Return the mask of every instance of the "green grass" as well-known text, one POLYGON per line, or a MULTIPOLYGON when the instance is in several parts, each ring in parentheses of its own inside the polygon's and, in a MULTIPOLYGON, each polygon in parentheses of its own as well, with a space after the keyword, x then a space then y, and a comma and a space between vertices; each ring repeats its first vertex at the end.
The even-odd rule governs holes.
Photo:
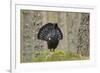
POLYGON ((43 51, 39 52, 39 55, 35 57, 32 58, 32 61, 35 62, 40 62, 53 61, 68 61, 71 60, 69 61, 78 60, 85 60, 90 58, 86 57, 85 57, 78 54, 70 53, 72 52, 67 52, 60 50, 56 50, 55 52, 43 51))

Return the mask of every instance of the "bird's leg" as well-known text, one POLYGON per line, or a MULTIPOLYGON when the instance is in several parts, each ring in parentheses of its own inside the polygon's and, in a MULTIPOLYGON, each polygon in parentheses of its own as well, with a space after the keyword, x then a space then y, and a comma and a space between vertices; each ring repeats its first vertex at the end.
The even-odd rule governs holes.
POLYGON ((56 50, 54 49, 50 49, 50 52, 54 52, 56 50))
POLYGON ((52 49, 50 49, 50 52, 52 52, 52 49))
POLYGON ((53 52, 53 49, 50 49, 50 52, 53 52))
POLYGON ((53 52, 55 52, 55 49, 53 49, 53 52))

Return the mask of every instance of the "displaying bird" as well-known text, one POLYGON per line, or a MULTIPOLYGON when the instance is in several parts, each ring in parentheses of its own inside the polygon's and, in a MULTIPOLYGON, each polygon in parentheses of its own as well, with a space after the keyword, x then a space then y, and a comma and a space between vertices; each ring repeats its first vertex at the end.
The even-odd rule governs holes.
POLYGON ((46 41, 48 46, 48 49, 50 49, 50 51, 55 51, 55 49, 57 46, 59 42, 59 40, 63 39, 63 35, 60 29, 61 28, 59 28, 57 23, 48 23, 44 25, 40 28, 40 29, 37 36, 38 39, 46 41))

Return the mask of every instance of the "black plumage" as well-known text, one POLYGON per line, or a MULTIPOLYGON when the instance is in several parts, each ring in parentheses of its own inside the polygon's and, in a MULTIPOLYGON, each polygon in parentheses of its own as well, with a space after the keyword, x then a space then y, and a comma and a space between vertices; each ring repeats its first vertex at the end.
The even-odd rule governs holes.
POLYGON ((57 23, 48 23, 44 25, 40 28, 40 29, 38 33, 38 39, 42 40, 47 41, 48 49, 50 49, 50 51, 54 51, 57 46, 59 42, 59 40, 63 39, 63 35, 60 29, 61 28, 59 28, 57 23))

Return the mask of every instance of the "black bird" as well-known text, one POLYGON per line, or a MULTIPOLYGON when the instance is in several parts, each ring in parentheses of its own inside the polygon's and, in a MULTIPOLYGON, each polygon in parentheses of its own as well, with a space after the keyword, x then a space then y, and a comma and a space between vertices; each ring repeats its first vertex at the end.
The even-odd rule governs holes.
POLYGON ((40 29, 38 33, 38 39, 42 40, 47 41, 48 49, 50 49, 50 51, 55 51, 55 49, 57 46, 59 42, 59 40, 63 39, 63 35, 60 29, 61 28, 59 28, 57 23, 48 23, 44 25, 40 28, 40 29))

